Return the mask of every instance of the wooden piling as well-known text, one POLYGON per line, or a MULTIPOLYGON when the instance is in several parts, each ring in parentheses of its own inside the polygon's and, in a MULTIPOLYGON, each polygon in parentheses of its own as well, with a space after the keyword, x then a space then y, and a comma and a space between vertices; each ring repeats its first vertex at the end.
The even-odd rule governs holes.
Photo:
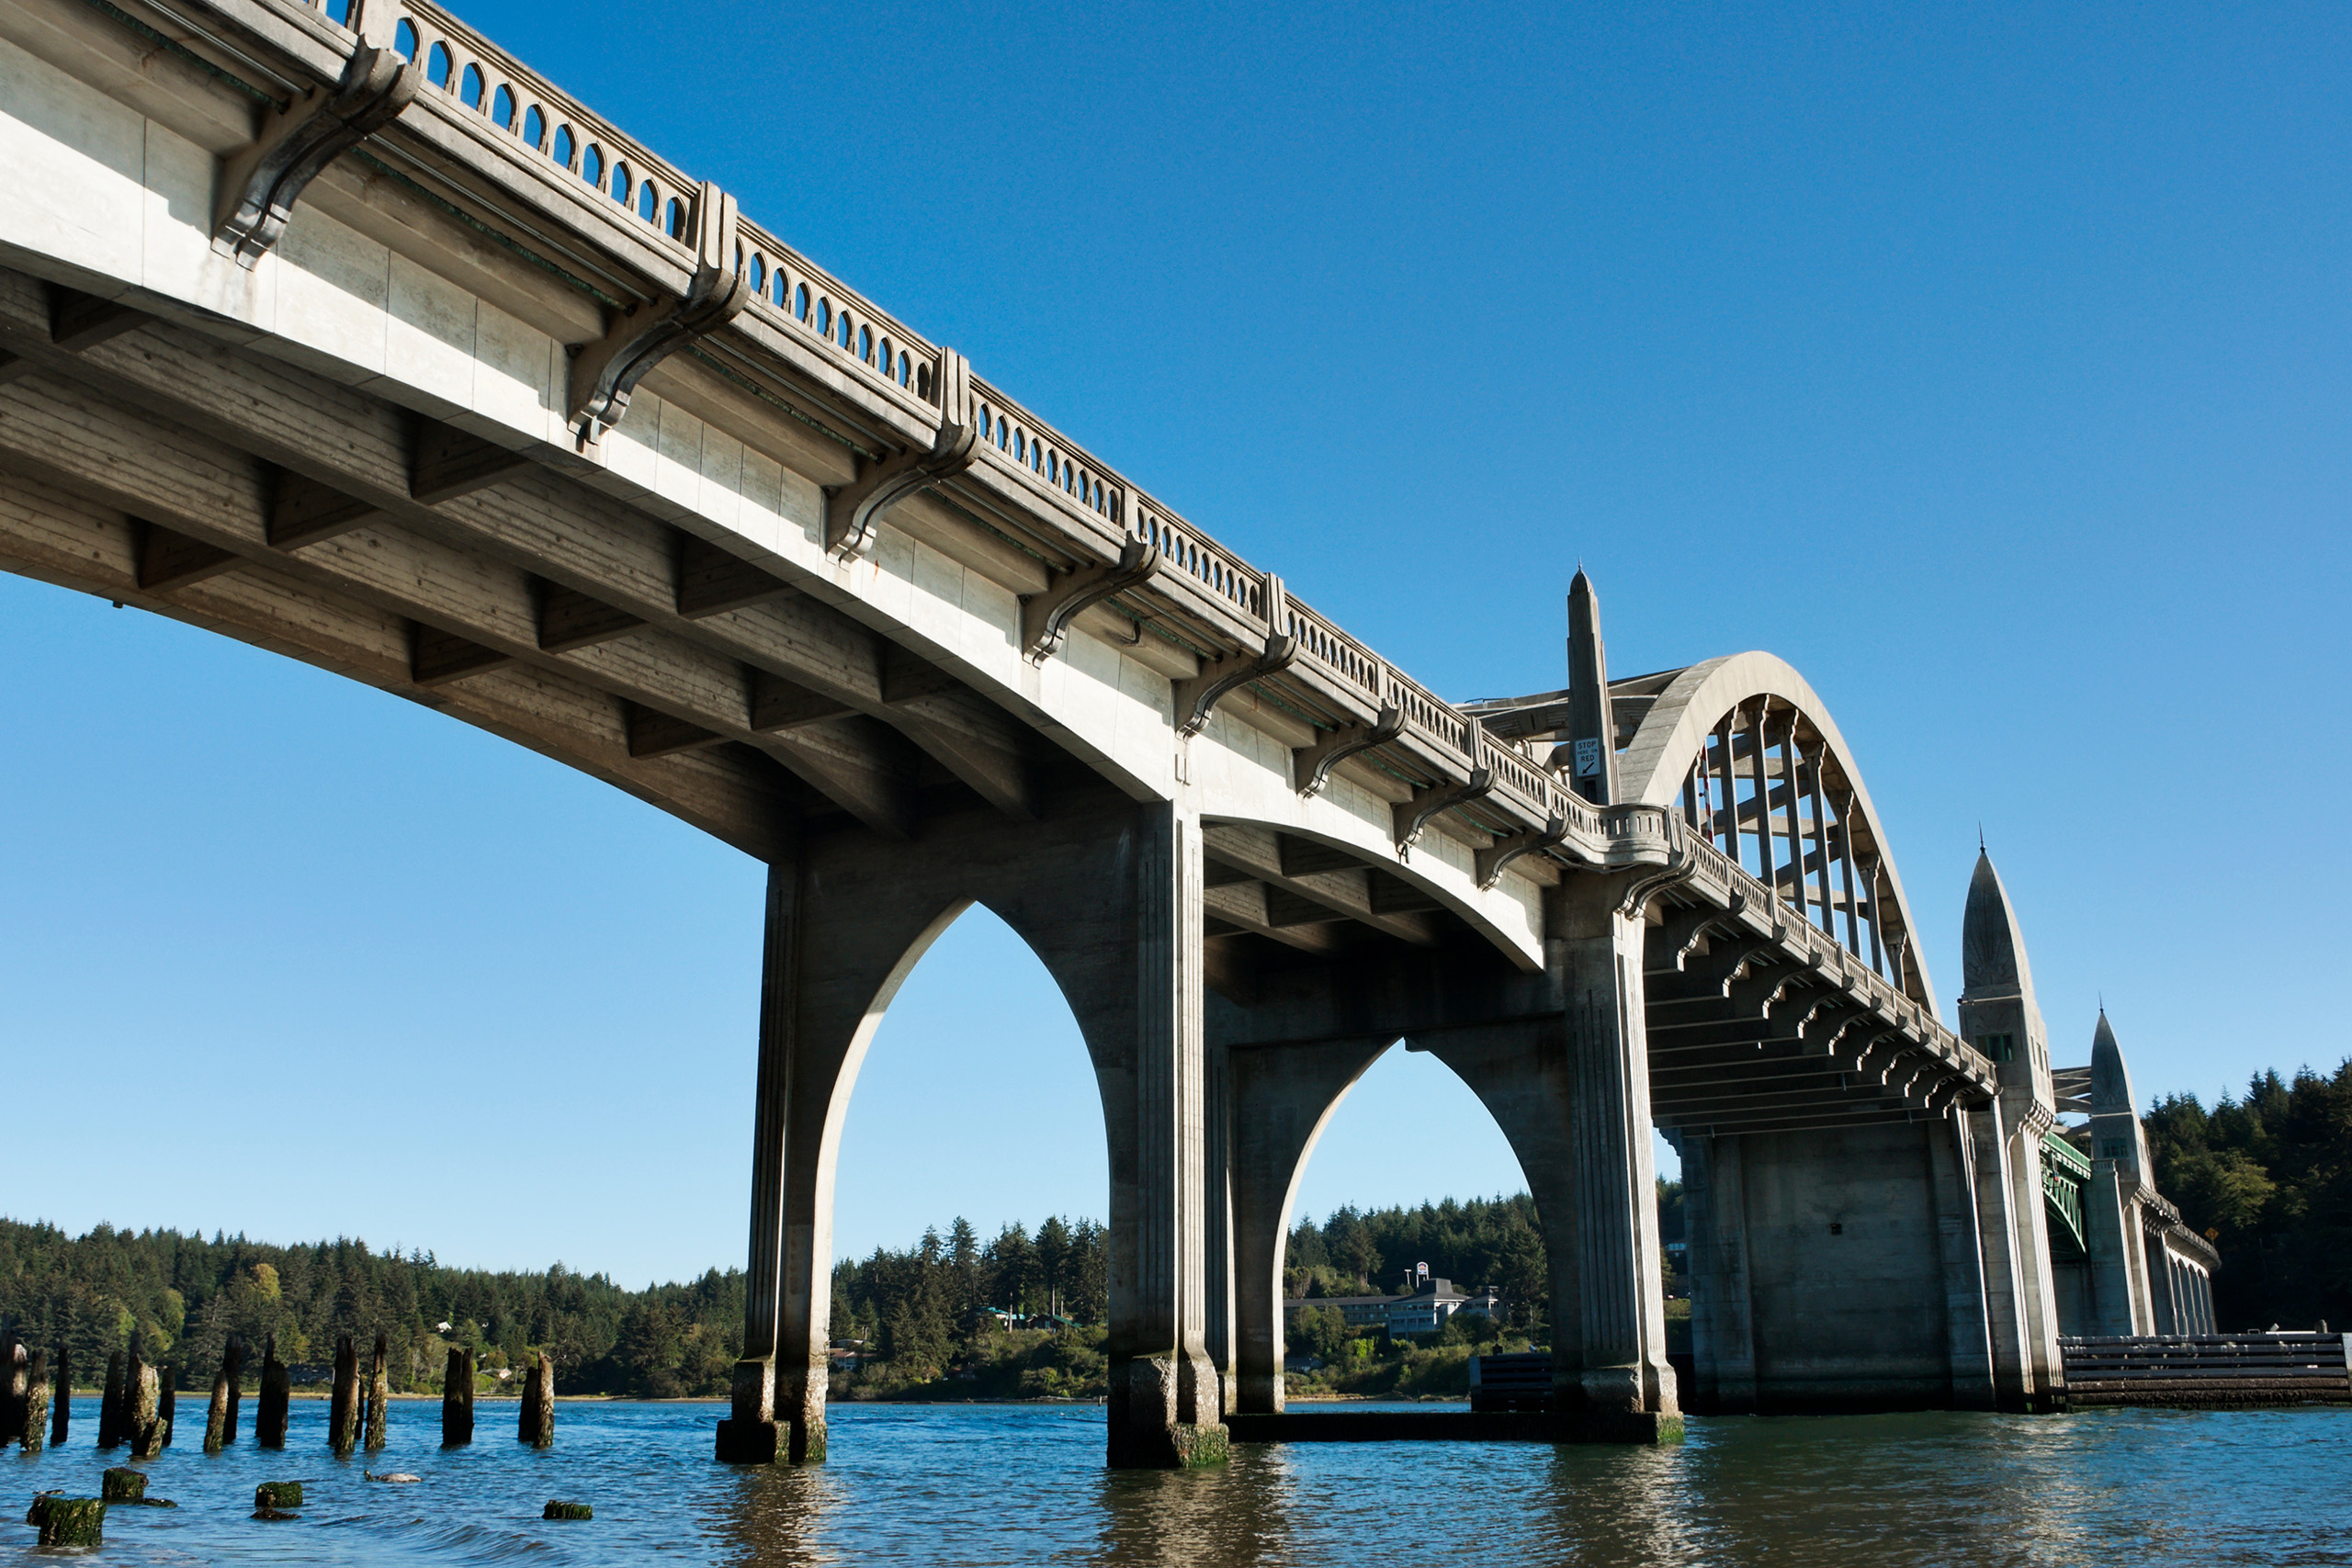
POLYGON ((385 1445, 387 1409, 389 1395, 387 1336, 380 1331, 374 1340, 368 1383, 368 1401, 365 1443, 369 1451, 380 1450, 385 1445))
POLYGON ((222 1365, 216 1372, 211 1385, 203 1448, 205 1454, 218 1454, 228 1443, 227 1428, 229 1415, 229 1374, 227 1358, 224 1353, 222 1365))
POLYGON ((109 1450, 119 1446, 122 1440, 121 1422, 125 1366, 124 1354, 119 1350, 109 1353, 98 1418, 97 1448, 109 1450))
POLYGON ((241 1341, 232 1338, 224 1349, 223 1365, 228 1380, 227 1404, 223 1429, 223 1444, 232 1446, 238 1442, 243 1354, 241 1341))
POLYGON ((256 1444, 263 1448, 282 1449, 285 1445, 290 1398, 290 1382, 288 1371, 275 1354, 275 1334, 266 1339, 256 1419, 256 1444))
POLYGON ((66 1346, 62 1341, 57 1349, 54 1385, 56 1391, 52 1410, 50 1447, 61 1449, 66 1444, 69 1432, 73 1386, 70 1354, 66 1346))
POLYGON ((452 1347, 447 1353, 445 1374, 442 1420, 444 1447, 469 1445, 473 1435, 474 1373, 471 1352, 460 1347, 452 1347))
POLYGON ((29 1454, 40 1452, 45 1434, 50 1422, 52 1388, 46 1353, 34 1350, 29 1359, 26 1411, 21 1438, 23 1452, 29 1454))
POLYGON ((0 1448, 24 1438, 28 1384, 27 1349, 13 1331, 0 1336, 0 1448))
POLYGON ((162 1364, 158 1369, 160 1386, 157 1417, 160 1428, 155 1446, 158 1450, 170 1447, 173 1439, 175 1416, 176 1377, 177 1370, 175 1364, 162 1364))
POLYGON ((337 1340, 330 1407, 330 1448, 338 1457, 347 1457, 356 1446, 356 1431, 358 1384, 356 1354, 350 1336, 343 1335, 337 1340))
POLYGON ((536 1448, 550 1448, 554 1440, 554 1385, 552 1361, 548 1354, 542 1350, 537 1352, 535 1365, 526 1371, 518 1422, 518 1439, 536 1448))
POLYGON ((146 1364, 134 1348, 126 1374, 122 1410, 123 1436, 134 1459, 151 1459, 160 1453, 166 1433, 163 1412, 163 1386, 158 1368, 146 1364))
POLYGON ((41 1499, 36 1506, 37 1517, 28 1517, 28 1521, 40 1527, 39 1544, 42 1546, 96 1546, 102 1544, 106 1504, 100 1499, 51 1496, 41 1499))

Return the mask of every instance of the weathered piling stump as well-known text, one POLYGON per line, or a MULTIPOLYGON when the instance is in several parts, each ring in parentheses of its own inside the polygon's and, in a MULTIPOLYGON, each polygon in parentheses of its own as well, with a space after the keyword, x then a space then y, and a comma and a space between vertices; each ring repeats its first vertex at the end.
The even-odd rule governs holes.
POLYGON ((56 1392, 53 1403, 50 1439, 51 1448, 63 1448, 68 1438, 71 1416, 71 1401, 73 1387, 70 1355, 66 1347, 61 1341, 56 1357, 54 1385, 56 1392))
POLYGON ((126 1466, 108 1468, 102 1476, 101 1498, 107 1503, 136 1503, 144 1499, 148 1480, 144 1472, 126 1466))
POLYGON ((241 1341, 232 1338, 224 1349, 223 1364, 228 1379, 228 1394, 223 1433, 224 1445, 234 1445, 238 1439, 242 1397, 242 1377, 243 1363, 243 1352, 241 1341))
POLYGON ((123 1437, 134 1459, 154 1458, 162 1450, 168 1430, 163 1414, 164 1387, 158 1368, 143 1363, 135 1348, 126 1372, 121 1417, 123 1437))
POLYGON ((160 1386, 158 1404, 158 1420, 160 1424, 160 1435, 156 1445, 158 1449, 169 1447, 173 1438, 175 1416, 176 1385, 177 1370, 175 1364, 163 1364, 158 1369, 160 1386))
POLYGON ((338 1337, 330 1404, 330 1448, 338 1457, 347 1457, 356 1446, 358 1382, 356 1355, 350 1335, 338 1337))
POLYGON ((544 1506, 542 1517, 543 1520, 592 1520, 594 1516, 592 1505, 579 1502, 550 1500, 544 1506))
POLYGON ((103 1525, 107 1505, 102 1499, 47 1495, 38 1499, 26 1522, 38 1525, 40 1546, 96 1546, 103 1543, 103 1525))
POLYGON ((224 1356, 223 1366, 216 1371, 211 1387, 208 1409, 203 1451, 208 1454, 218 1454, 228 1444, 229 1394, 229 1377, 224 1356))
POLYGON ((267 1520, 284 1520, 297 1518, 296 1511, 303 1506, 302 1484, 299 1482, 266 1482, 256 1486, 254 1518, 267 1520))
POLYGON ((518 1418, 518 1439, 536 1448, 550 1448, 554 1440, 554 1385, 552 1361, 548 1354, 542 1349, 537 1354, 536 1362, 526 1372, 518 1418))
POLYGON ((387 1410, 389 1397, 387 1335, 379 1331, 374 1340, 368 1380, 365 1445, 369 1451, 379 1450, 385 1446, 387 1410))
POLYGON ((27 1402, 21 1438, 23 1450, 27 1453, 40 1452, 51 1419, 52 1385, 45 1352, 34 1351, 29 1358, 27 1402))
POLYGON ((0 1448, 24 1438, 29 1385, 28 1350, 13 1331, 0 1336, 0 1448))
POLYGON ((275 1337, 273 1334, 267 1340, 261 1380, 255 1429, 257 1446, 281 1450, 285 1444, 290 1398, 290 1377, 288 1370, 275 1354, 275 1337))
POLYGON ((445 1374, 442 1421, 443 1447, 469 1445, 473 1435, 473 1412, 474 1377, 471 1353, 462 1347, 452 1347, 447 1353, 445 1374))
POLYGON ((98 1418, 97 1448, 109 1450, 119 1446, 122 1440, 122 1411, 125 1373, 125 1358, 121 1351, 109 1353, 98 1418))

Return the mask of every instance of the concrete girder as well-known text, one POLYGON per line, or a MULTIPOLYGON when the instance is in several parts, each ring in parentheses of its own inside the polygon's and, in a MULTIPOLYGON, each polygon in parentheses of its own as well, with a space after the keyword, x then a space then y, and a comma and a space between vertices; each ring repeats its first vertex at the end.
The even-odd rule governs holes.
POLYGON ((802 807, 784 775, 768 761, 738 748, 724 747, 658 758, 630 757, 624 716, 616 701, 554 670, 501 671, 439 693, 418 689, 409 681, 410 626, 403 617, 244 559, 232 570, 164 596, 148 592, 136 583, 137 530, 131 519, 111 507, 0 462, 0 556, 10 570, 195 625, 413 699, 615 785, 756 857, 773 856, 788 841, 802 807))
MULTIPOLYGON (((407 414, 295 367, 238 355, 181 328, 155 323, 103 364, 84 358, 74 377, 166 419, 227 428, 228 440, 295 474, 304 500, 334 517, 333 526, 301 533, 302 548, 354 532, 375 513, 494 555, 587 600, 763 668, 894 725, 999 807, 1026 817, 1035 808, 1025 753, 1034 743, 1016 721, 968 690, 934 690, 893 705, 882 690, 885 640, 808 598, 775 599, 690 617, 678 611, 679 552, 673 529, 533 467, 424 504, 410 495, 415 464, 407 414)), ((19 329, 28 279, 0 271, 0 337, 19 329)))
POLYGON ((638 705, 763 750, 864 821, 897 834, 912 832, 914 777, 910 751, 897 735, 855 716, 774 735, 750 729, 751 694, 744 669, 723 656, 645 626, 551 654, 543 650, 536 589, 529 572, 387 523, 355 526, 288 554, 267 545, 266 474, 261 464, 193 433, 41 375, 0 388, 0 449, 17 468, 30 468, 131 511, 164 515, 182 535, 402 615, 424 628, 412 650, 409 675, 416 684, 441 687, 517 660, 562 667, 638 705))
POLYGON ((1216 823, 1204 826, 1204 841, 1210 857, 1338 918, 1351 919, 1417 946, 1436 946, 1443 940, 1441 929, 1430 914, 1386 911, 1374 903, 1373 880, 1378 870, 1328 846, 1306 844, 1271 829, 1239 823, 1216 823))

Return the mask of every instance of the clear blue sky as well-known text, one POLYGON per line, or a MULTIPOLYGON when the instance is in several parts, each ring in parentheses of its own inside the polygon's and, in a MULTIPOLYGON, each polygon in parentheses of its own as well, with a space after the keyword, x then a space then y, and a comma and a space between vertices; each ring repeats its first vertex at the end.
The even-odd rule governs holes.
MULTIPOLYGON (((1071 432, 1443 694, 1466 698, 1562 684, 1563 592, 1579 558, 1595 573, 1617 674, 1763 647, 1805 671, 1853 742, 1891 835, 1949 1018, 1962 903, 1980 821, 2019 906, 2060 1062, 2083 1060, 2102 992, 2146 1098, 2346 1056, 2338 901, 2352 879, 2347 682, 2348 12, 2334 7, 1544 7, 560 6, 503 2, 461 14, 1071 432)), ((9 1081, 6 1212, 64 1223, 222 1226, 283 1241, 347 1231, 469 1263, 606 1269, 631 1283, 741 1260, 760 870, 648 807, 422 709, 169 622, 0 579, 0 1029, 9 1081)), ((847 1252, 911 1240, 927 1223, 1102 1213, 1102 1139, 1072 1024, 1046 978, 1003 928, 974 915, 917 970, 871 1056, 847 1125, 838 1235, 847 1252)), ((1476 1104, 1430 1061, 1396 1055, 1343 1107, 1305 1183, 1306 1210, 1515 1189, 1518 1171, 1476 1104)))

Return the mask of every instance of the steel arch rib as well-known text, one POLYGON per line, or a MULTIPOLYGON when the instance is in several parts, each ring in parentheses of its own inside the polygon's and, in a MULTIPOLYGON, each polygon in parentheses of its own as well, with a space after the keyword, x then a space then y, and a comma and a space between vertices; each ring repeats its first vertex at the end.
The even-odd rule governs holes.
POLYGON ((1820 696, 1791 664, 1769 652, 1749 651, 1702 661, 1679 671, 1645 714, 1619 761, 1624 796, 1628 802, 1674 808, 1684 781, 1716 722, 1738 704, 1762 695, 1777 698, 1798 709, 1820 734, 1853 789, 1855 805, 1881 852, 1884 875, 1905 931, 1911 935, 1909 963, 1930 1006, 1936 994, 1891 847, 1854 756, 1820 696))

